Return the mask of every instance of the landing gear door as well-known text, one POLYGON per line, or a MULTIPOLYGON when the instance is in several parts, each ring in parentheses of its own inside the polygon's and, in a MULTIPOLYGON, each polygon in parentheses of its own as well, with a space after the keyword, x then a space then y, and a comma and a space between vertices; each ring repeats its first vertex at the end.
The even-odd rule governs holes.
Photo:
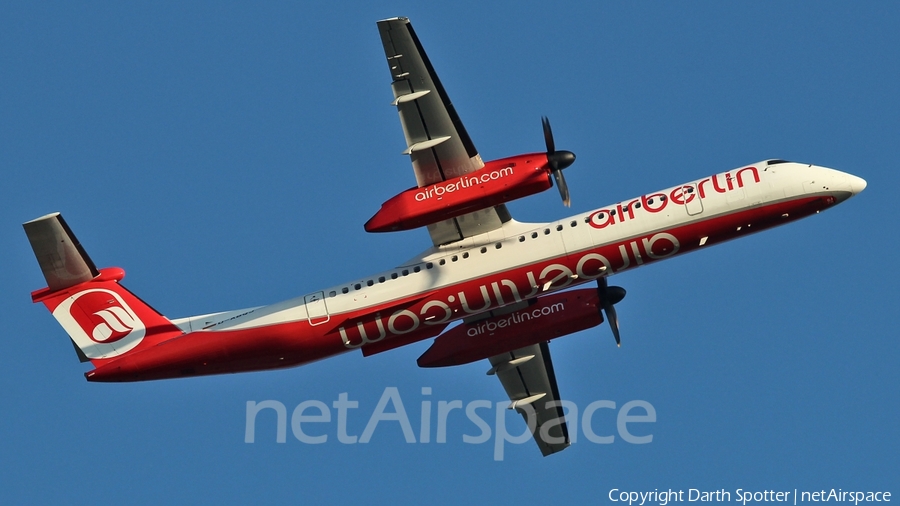
POLYGON ((304 299, 308 314, 309 322, 311 326, 319 325, 328 322, 330 318, 325 301, 324 292, 320 291, 312 294, 306 295, 304 299))
POLYGON ((701 214, 703 211, 703 206, 702 201, 698 192, 696 184, 687 184, 682 186, 681 191, 681 195, 686 211, 689 216, 695 216, 701 214))

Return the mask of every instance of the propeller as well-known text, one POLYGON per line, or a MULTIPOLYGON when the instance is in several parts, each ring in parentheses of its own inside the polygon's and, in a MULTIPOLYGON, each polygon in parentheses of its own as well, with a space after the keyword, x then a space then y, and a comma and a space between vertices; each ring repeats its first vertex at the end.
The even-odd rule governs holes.
POLYGON ((602 308, 610 325, 618 347, 621 346, 618 318, 614 305, 622 300, 626 294, 625 288, 617 286, 609 286, 605 276, 598 279, 598 293, 602 308))
POLYGON ((569 207, 571 202, 569 192, 562 170, 570 166, 575 160, 575 154, 569 151, 556 151, 555 144, 549 120, 546 116, 542 116, 542 121, 543 131, 545 142, 547 149, 547 157, 549 166, 565 206, 569 207))

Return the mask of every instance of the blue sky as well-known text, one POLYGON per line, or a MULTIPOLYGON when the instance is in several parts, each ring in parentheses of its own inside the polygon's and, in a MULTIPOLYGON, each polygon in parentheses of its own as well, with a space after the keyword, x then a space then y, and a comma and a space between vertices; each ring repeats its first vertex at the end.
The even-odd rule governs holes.
MULTIPOLYGON (((894 200, 900 132, 900 5, 888 2, 695 2, 689 3, 395 2, 239 4, 203 3, 36 3, 0 5, 0 249, 0 316, 5 326, 0 465, 0 495, 4 503, 294 502, 312 500, 455 503, 467 499, 499 504, 542 497, 579 503, 603 501, 611 489, 888 490, 896 494, 900 437, 896 332, 898 223, 894 200), (244 443, 246 401, 278 400, 290 410, 307 399, 332 404, 342 392, 360 403, 348 420, 348 432, 360 436, 386 387, 396 387, 417 433, 423 386, 432 388, 431 401, 504 400, 503 390, 484 362, 442 370, 420 370, 414 362, 428 342, 365 359, 356 352, 289 370, 137 384, 89 384, 61 327, 27 295, 44 284, 20 223, 61 210, 97 264, 125 268, 125 285, 170 317, 272 303, 394 266, 430 245, 425 231, 370 235, 361 226, 385 200, 414 183, 392 97, 375 20, 400 15, 409 16, 469 132, 485 160, 543 149, 539 116, 551 117, 558 147, 579 155, 567 174, 575 213, 767 158, 784 158, 837 168, 866 178, 868 190, 825 214, 614 277, 629 293, 618 307, 624 340, 619 350, 605 325, 551 343, 561 395, 583 409, 596 400, 649 402, 658 421, 632 425, 635 435, 654 435, 651 444, 632 445, 616 434, 615 411, 599 410, 592 428, 600 435, 617 435, 611 445, 581 440, 561 454, 542 459, 533 443, 505 446, 503 461, 494 461, 494 444, 465 444, 461 436, 479 432, 464 416, 450 417, 447 443, 406 443, 398 423, 382 422, 368 444, 341 445, 334 422, 309 430, 329 437, 325 444, 275 443, 274 416, 259 415, 255 444, 244 443)), ((552 221, 568 214, 554 190, 509 205, 519 221, 552 221)), ((520 433, 523 424, 510 413, 508 430, 520 433)))

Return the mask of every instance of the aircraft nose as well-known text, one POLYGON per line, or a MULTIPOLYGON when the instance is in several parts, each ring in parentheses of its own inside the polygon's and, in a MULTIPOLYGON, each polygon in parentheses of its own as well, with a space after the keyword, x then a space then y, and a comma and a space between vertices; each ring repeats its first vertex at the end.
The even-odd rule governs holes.
POLYGON ((863 191, 867 186, 867 182, 863 179, 852 174, 832 169, 825 168, 823 174, 830 174, 829 186, 837 203, 843 202, 851 197, 856 195, 863 191))
POLYGON ((867 186, 867 182, 863 179, 857 176, 849 175, 850 181, 851 190, 854 196, 855 195, 863 191, 867 186))

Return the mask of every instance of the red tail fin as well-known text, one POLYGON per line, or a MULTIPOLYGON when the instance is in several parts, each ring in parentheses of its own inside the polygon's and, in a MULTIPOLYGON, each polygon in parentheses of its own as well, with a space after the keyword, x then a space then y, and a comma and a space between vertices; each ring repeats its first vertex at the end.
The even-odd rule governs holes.
POLYGON ((26 223, 24 226, 44 275, 48 282, 48 287, 32 293, 33 302, 43 302, 70 336, 82 361, 90 361, 97 366, 132 352, 138 351, 183 334, 179 328, 120 284, 125 272, 117 267, 98 271, 60 215, 56 213, 26 223))

